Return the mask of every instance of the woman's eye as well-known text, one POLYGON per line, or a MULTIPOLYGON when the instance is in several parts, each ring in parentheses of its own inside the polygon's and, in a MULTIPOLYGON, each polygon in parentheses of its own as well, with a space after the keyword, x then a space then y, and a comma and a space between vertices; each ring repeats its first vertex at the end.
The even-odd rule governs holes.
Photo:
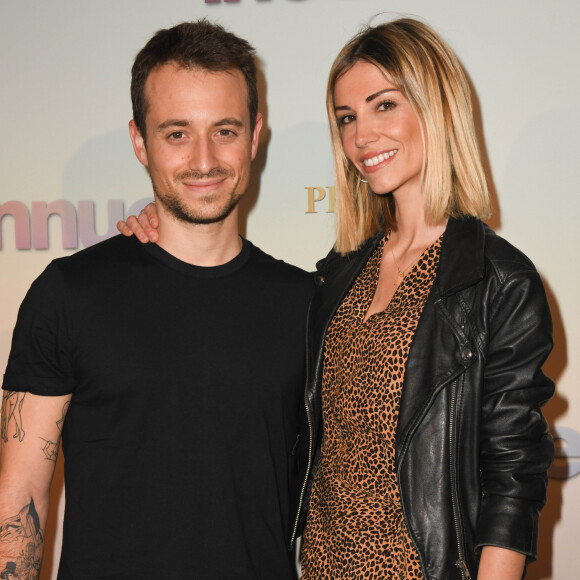
POLYGON ((392 109, 396 106, 394 102, 390 101, 383 101, 378 105, 378 109, 383 111, 392 109))
POLYGON ((349 124, 353 121, 354 121, 355 117, 354 115, 345 115, 341 117, 339 117, 338 122, 339 126, 343 126, 349 124))

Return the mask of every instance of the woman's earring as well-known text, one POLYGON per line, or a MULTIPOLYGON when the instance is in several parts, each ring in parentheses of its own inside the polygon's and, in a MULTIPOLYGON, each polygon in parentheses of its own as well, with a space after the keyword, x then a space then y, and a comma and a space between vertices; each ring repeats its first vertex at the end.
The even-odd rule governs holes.
POLYGON ((362 179, 361 175, 357 171, 357 177, 359 181, 359 182, 364 183, 368 183, 367 180, 362 179))

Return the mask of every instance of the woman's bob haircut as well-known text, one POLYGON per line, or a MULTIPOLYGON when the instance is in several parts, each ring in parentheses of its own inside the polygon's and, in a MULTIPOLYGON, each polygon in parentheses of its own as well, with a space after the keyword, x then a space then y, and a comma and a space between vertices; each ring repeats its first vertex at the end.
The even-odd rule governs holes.
POLYGON ((361 181, 358 171, 345 155, 335 109, 334 90, 337 80, 359 62, 365 62, 375 65, 409 102, 417 115, 421 126, 424 153, 422 172, 422 183, 425 193, 425 218, 429 224, 442 223, 447 217, 472 216, 484 219, 490 216, 489 196, 479 152, 473 118, 470 88, 465 74, 456 56, 442 38, 427 25, 414 19, 404 18, 362 30, 344 47, 335 60, 330 72, 327 90, 327 105, 334 159, 337 200, 337 240, 334 249, 343 254, 357 249, 363 241, 372 236, 381 228, 397 230, 395 201, 391 193, 379 195, 372 192, 367 183, 361 181))

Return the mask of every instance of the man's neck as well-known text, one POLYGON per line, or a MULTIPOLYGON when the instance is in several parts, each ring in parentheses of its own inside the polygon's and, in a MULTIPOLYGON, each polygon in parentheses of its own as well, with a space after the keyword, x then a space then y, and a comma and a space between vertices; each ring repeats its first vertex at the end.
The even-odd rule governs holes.
POLYGON ((222 221, 210 224, 191 224, 179 221, 169 216, 159 214, 159 240, 158 245, 178 259, 193 265, 209 267, 222 265, 234 259, 241 251, 242 244, 238 228, 237 207, 227 218, 222 221))

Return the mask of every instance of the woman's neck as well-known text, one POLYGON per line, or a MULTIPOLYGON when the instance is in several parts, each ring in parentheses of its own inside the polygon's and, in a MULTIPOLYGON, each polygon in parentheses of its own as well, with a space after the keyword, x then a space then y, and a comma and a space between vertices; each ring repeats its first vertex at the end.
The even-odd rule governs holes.
POLYGON ((435 224, 428 223, 425 216, 424 204, 424 200, 423 196, 417 196, 413 199, 406 197, 400 200, 396 200, 396 213, 397 227, 396 231, 391 232, 390 238, 391 246, 399 247, 402 253, 418 247, 427 247, 444 232, 447 223, 447 219, 435 224))

